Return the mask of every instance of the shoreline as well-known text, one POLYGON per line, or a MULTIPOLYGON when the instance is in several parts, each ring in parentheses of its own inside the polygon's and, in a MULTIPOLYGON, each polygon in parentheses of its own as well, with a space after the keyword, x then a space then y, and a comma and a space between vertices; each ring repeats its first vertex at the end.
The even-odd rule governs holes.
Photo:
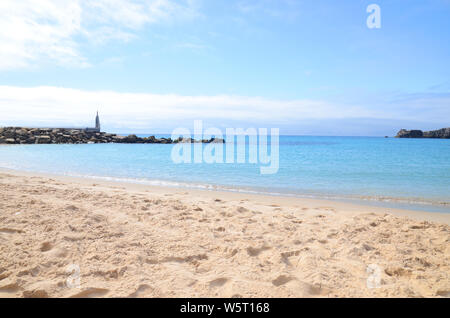
POLYGON ((436 140, 429 147, 413 141, 415 150, 436 155, 432 148, 439 147, 439 160, 434 159, 432 166, 420 168, 415 167, 430 158, 417 156, 408 165, 398 164, 406 160, 405 155, 411 146, 409 141, 397 142, 401 139, 386 142, 383 138, 363 138, 361 142, 355 142, 353 138, 345 138, 335 142, 329 138, 314 137, 313 139, 285 139, 286 150, 281 151, 280 161, 288 162, 279 174, 258 179, 257 165, 246 164, 233 167, 213 165, 178 165, 171 161, 171 149, 164 146, 153 146, 120 144, 86 145, 25 146, 17 147, 5 146, 5 153, 1 166, 6 168, 97 179, 104 179, 160 186, 176 187, 186 189, 212 189, 221 191, 242 192, 277 196, 306 198, 322 200, 341 201, 358 204, 419 211, 450 213, 450 198, 445 190, 449 185, 444 173, 449 166, 442 158, 446 158, 446 147, 442 147, 442 140, 436 140), (330 165, 330 160, 321 161, 328 154, 337 150, 336 156, 341 159, 330 165), (128 151, 134 155, 108 158, 105 154, 110 152, 114 154, 128 151), (299 158, 289 162, 289 151, 294 151, 302 154, 299 158), (347 148, 356 150, 357 156, 353 159, 347 154, 352 152, 338 150, 347 148), (361 160, 369 153, 373 154, 369 158, 377 158, 385 152, 384 159, 361 160), (88 161, 82 163, 76 161, 79 155, 88 161), (302 165, 301 159, 313 164, 302 165), (347 160, 353 161, 352 168, 347 164, 347 160), (397 150, 399 143, 404 151, 397 150), (393 151, 395 155, 387 155, 393 151))
POLYGON ((450 215, 366 206, 334 201, 292 198, 239 193, 172 188, 5 170, 0 169, 0 297, 265 297, 450 297, 450 225, 450 215))
POLYGON ((220 196, 235 200, 247 199, 250 198, 265 203, 289 205, 293 207, 307 204, 308 206, 315 207, 326 205, 346 211, 365 211, 377 213, 390 213, 398 216, 415 218, 417 220, 422 220, 443 223, 450 225, 450 213, 438 211, 430 211, 381 206, 382 202, 378 202, 358 200, 334 199, 309 198, 292 195, 255 193, 241 191, 209 189, 200 189, 185 187, 155 185, 151 185, 126 181, 110 180, 106 180, 94 177, 76 176, 69 176, 57 174, 2 168, 0 166, 0 174, 4 173, 18 176, 39 177, 55 179, 65 182, 74 182, 86 185, 96 184, 108 187, 114 186, 118 186, 131 191, 146 191, 150 190, 155 193, 163 194, 168 193, 177 193, 184 192, 190 195, 203 196, 210 198, 220 196))

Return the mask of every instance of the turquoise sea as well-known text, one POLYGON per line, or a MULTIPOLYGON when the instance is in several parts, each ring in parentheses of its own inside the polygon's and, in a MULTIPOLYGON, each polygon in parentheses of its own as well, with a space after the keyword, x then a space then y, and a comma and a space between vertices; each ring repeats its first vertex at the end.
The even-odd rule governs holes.
POLYGON ((369 137, 342 137, 280 136, 278 173, 270 175, 260 175, 260 164, 241 164, 173 163, 171 157, 172 145, 156 144, 94 144, 72 145, 1 145, 0 150, 0 167, 21 170, 143 183, 158 185, 251 192, 256 192, 318 198, 346 200, 361 200, 375 204, 390 205, 427 210, 450 212, 450 140, 430 139, 404 139, 369 137))

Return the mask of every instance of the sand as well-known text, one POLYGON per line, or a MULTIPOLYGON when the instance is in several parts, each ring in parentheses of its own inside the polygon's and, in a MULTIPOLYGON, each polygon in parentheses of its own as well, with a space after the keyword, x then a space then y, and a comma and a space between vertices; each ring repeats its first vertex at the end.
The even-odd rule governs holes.
POLYGON ((0 170, 0 297, 450 297, 450 215, 399 210, 337 202, 233 193, 157 187, 0 170))

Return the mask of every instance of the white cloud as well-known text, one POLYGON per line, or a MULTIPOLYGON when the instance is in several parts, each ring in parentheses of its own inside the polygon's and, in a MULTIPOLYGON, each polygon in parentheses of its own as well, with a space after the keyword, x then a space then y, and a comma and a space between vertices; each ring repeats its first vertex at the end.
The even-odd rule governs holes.
POLYGON ((0 3, 0 69, 23 67, 27 66, 43 57, 49 58, 59 63, 84 65, 86 61, 78 54, 76 44, 71 38, 81 30, 81 8, 76 0, 67 2, 46 0, 2 1, 0 3))
POLYGON ((280 125, 290 125, 294 127, 301 121, 310 120, 330 120, 368 118, 383 120, 417 120, 438 122, 442 118, 450 118, 450 112, 447 107, 450 100, 449 96, 433 101, 422 96, 420 101, 415 102, 414 114, 401 103, 383 109, 370 106, 339 104, 318 100, 278 100, 253 97, 221 95, 217 96, 197 96, 163 95, 140 93, 123 93, 111 91, 89 91, 67 88, 45 86, 28 88, 8 86, 0 86, 0 126, 54 126, 58 125, 71 126, 82 126, 91 125, 93 114, 99 108, 103 124, 110 129, 166 129, 170 131, 179 124, 191 126, 194 119, 201 119, 217 125, 235 123, 256 123, 262 127, 276 127, 280 125), (429 104, 435 105, 430 113, 429 104))
POLYGON ((87 7, 87 14, 92 20, 96 20, 100 23, 110 25, 120 25, 123 27, 131 29, 138 29, 149 23, 156 23, 164 21, 169 21, 175 18, 191 18, 197 15, 195 10, 189 1, 184 5, 171 0, 133 0, 93 0, 88 2, 87 7))
POLYGON ((195 17, 197 13, 191 1, 179 2, 171 0, 21 0, 0 0, 0 70, 11 69, 35 66, 45 62, 54 62, 60 65, 79 67, 89 66, 88 62, 81 52, 79 41, 80 37, 100 44, 112 39, 127 41, 135 37, 138 30, 149 24, 166 22, 170 22, 176 19, 183 19, 195 17))

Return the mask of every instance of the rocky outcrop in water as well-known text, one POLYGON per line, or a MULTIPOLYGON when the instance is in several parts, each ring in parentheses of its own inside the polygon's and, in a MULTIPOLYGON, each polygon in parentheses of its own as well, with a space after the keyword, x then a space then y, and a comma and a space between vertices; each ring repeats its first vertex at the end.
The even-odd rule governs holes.
POLYGON ((426 131, 424 132, 420 130, 410 130, 402 129, 397 133, 396 137, 399 138, 439 138, 450 139, 450 128, 442 128, 442 129, 430 131, 426 131))
POLYGON ((424 132, 423 135, 424 138, 450 138, 450 128, 443 128, 441 129, 432 131, 424 132))
POLYGON ((423 132, 420 130, 410 130, 402 129, 397 133, 396 138, 422 138, 423 136, 423 132))
POLYGON ((224 143, 224 139, 214 138, 202 140, 186 139, 180 138, 173 140, 170 138, 156 138, 155 136, 145 137, 139 137, 135 135, 122 136, 120 135, 102 132, 95 132, 82 129, 48 128, 5 127, 0 129, 0 144, 78 144, 101 143, 123 143, 170 144, 183 142, 208 143, 214 142, 219 143, 224 143))

